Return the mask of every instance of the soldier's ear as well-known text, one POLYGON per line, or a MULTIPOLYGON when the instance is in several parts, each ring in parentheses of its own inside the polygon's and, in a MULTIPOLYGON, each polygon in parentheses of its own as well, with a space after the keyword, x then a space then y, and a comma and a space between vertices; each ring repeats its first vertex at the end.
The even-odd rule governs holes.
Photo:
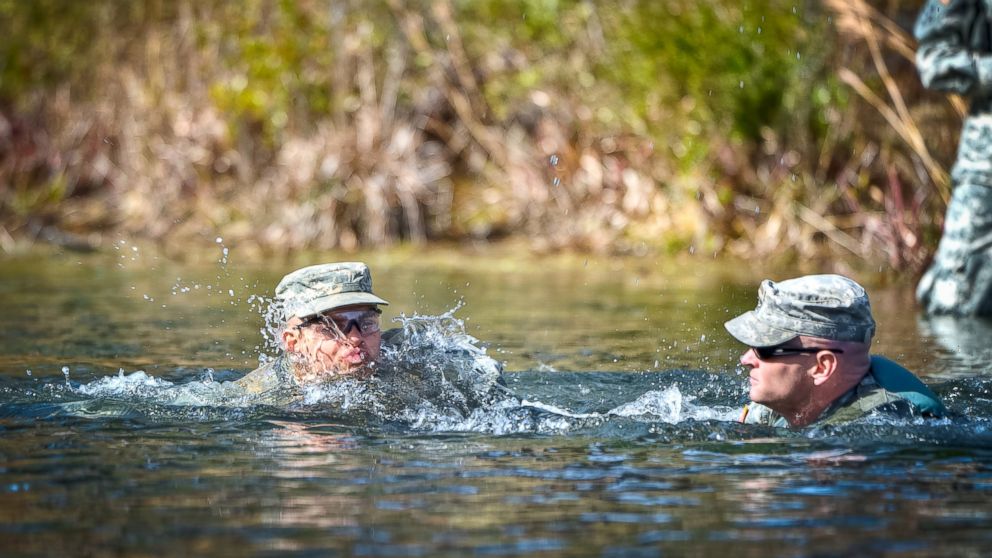
POLYGON ((283 350, 289 352, 295 352, 300 339, 300 327, 303 322, 298 316, 292 316, 286 323, 280 335, 280 339, 283 350))
POLYGON ((295 352, 299 339, 299 329, 295 328, 287 328, 283 330, 281 336, 282 348, 288 352, 295 352))
POLYGON ((815 368, 812 372, 812 377, 815 385, 821 385, 827 381, 838 371, 839 365, 837 356, 833 351, 823 350, 815 354, 816 364, 815 368))

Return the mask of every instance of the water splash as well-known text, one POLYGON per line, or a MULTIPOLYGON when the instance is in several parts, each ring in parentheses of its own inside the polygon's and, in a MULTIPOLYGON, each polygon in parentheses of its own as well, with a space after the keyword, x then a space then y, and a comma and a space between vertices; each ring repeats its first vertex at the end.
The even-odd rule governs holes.
POLYGON ((218 260, 218 264, 226 271, 226 268, 229 261, 229 257, 230 253, 229 249, 224 243, 223 238, 218 236, 215 240, 215 243, 221 247, 221 255, 218 260))
POLYGON ((259 314, 263 319, 263 324, 259 331, 262 337, 262 344, 259 348, 259 361, 262 365, 273 358, 280 350, 281 346, 280 339, 285 319, 285 312, 282 302, 272 297, 252 294, 247 300, 250 310, 259 314))
POLYGON ((695 397, 683 395, 678 385, 673 385, 661 390, 654 390, 643 394, 634 401, 619 406, 611 410, 607 414, 614 416, 633 418, 644 421, 674 424, 689 420, 712 420, 733 421, 740 412, 736 408, 717 406, 711 407, 693 404, 695 397))
MULTIPOLYGON (((465 381, 459 382, 455 369, 444 369, 444 380, 433 370, 382 369, 371 381, 346 380, 303 390, 298 399, 278 408, 230 392, 231 383, 214 381, 214 372, 207 369, 189 381, 169 381, 140 370, 130 373, 123 371, 87 383, 66 385, 60 377, 40 381, 25 377, 17 382, 0 385, 0 416, 28 421, 60 417, 102 420, 121 418, 156 424, 220 421, 242 423, 253 420, 328 421, 350 431, 416 434, 465 433, 492 435, 576 435, 639 440, 660 444, 691 440, 768 439, 777 438, 822 440, 841 445, 881 440, 914 446, 920 443, 992 447, 992 421, 988 420, 986 395, 992 392, 992 380, 958 379, 935 385, 937 392, 959 410, 959 416, 941 420, 870 417, 846 425, 817 427, 796 431, 736 423, 741 397, 739 380, 731 374, 678 371, 627 374, 575 372, 514 373, 509 380, 517 394, 498 383, 483 391, 478 383, 474 402, 466 398, 465 381), (973 394, 957 406, 951 394, 959 392, 973 394), (575 389, 580 383, 589 393, 575 389)), ((487 377, 468 367, 462 375, 474 378, 487 377)), ((217 376, 229 379, 231 371, 220 371, 217 376)), ((460 354, 453 365, 458 367, 466 356, 460 354)))
MULTIPOLYGON (((466 332, 464 321, 454 316, 461 304, 443 314, 434 316, 415 315, 396 318, 397 327, 384 333, 383 355, 372 378, 365 380, 349 378, 303 389, 277 407, 246 395, 232 382, 216 381, 214 371, 209 369, 186 382, 175 382, 153 376, 142 370, 103 377, 85 384, 69 383, 68 366, 63 368, 67 380, 24 391, 29 397, 16 397, 15 405, 42 403, 36 416, 48 416, 54 406, 58 415, 91 418, 127 417, 145 420, 235 420, 274 413, 333 420, 343 426, 373 429, 395 428, 414 433, 468 432, 499 435, 589 433, 610 436, 661 436, 658 441, 703 438, 721 440, 739 435, 736 419, 741 396, 738 375, 679 371, 637 374, 554 372, 528 373, 536 380, 526 387, 515 378, 516 393, 505 385, 500 363, 489 356, 478 340, 466 332)), ((835 437, 836 430, 812 429, 810 436, 835 437)), ((896 428, 876 421, 860 428, 896 428)), ((226 379, 229 371, 215 374, 226 379)), ((945 420, 944 429, 955 426, 945 420)))
POLYGON ((76 391, 81 394, 93 397, 117 397, 153 399, 160 397, 164 391, 175 385, 171 382, 151 376, 141 369, 130 374, 126 374, 121 368, 116 376, 107 376, 79 386, 76 391))
POLYGON ((394 319, 401 326, 383 334, 383 351, 374 376, 366 381, 346 380, 327 385, 310 387, 305 390, 304 405, 329 405, 339 410, 360 412, 383 420, 422 425, 444 419, 465 419, 476 410, 492 406, 513 398, 502 384, 501 365, 486 354, 486 349, 480 346, 478 340, 465 332, 464 322, 453 315, 461 306, 460 302, 456 307, 439 316, 404 315, 394 319))
MULTIPOLYGON (((388 424, 418 432, 476 432, 500 435, 526 433, 561 434, 617 423, 660 423, 675 424, 689 420, 731 420, 734 410, 695 404, 693 396, 684 396, 677 384, 644 393, 634 400, 602 412, 574 411, 561 404, 539 398, 521 399, 504 385, 501 366, 474 337, 466 333, 464 321, 455 316, 462 303, 440 315, 404 315, 393 320, 400 326, 385 332, 382 356, 373 378, 362 380, 349 378, 301 389, 295 398, 288 401, 284 411, 333 418, 348 424, 378 428, 388 424)), ((73 388, 72 394, 88 398, 63 405, 65 411, 81 416, 120 416, 138 413, 161 415, 163 407, 230 409, 235 411, 258 404, 232 389, 233 383, 215 381, 213 370, 182 384, 155 377, 142 370, 127 374, 123 369, 112 375, 73 388)), ((583 385, 579 397, 593 399, 597 395, 583 385)), ((560 388, 571 391, 575 387, 566 383, 560 388)), ((279 312, 268 306, 267 313, 279 312)), ((213 419, 216 413, 202 415, 213 419)))

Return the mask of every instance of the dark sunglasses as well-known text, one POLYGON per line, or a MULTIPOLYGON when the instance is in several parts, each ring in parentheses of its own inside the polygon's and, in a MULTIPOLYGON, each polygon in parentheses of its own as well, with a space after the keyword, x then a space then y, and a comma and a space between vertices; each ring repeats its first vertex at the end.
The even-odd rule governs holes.
POLYGON ((773 358, 798 354, 813 354, 824 350, 836 353, 843 353, 842 349, 819 347, 789 347, 776 346, 772 347, 751 347, 760 360, 764 360, 775 359, 773 358))

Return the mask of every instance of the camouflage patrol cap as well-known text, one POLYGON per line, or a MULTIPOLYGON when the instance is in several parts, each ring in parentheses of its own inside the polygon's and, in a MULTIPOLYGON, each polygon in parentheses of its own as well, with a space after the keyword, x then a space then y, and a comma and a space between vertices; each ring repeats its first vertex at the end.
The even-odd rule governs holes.
POLYGON ((839 341, 870 342, 875 330, 875 325, 866 291, 853 280, 837 275, 809 275, 776 283, 770 280, 764 280, 759 289, 757 309, 745 313, 725 323, 725 327, 731 335, 746 345, 754 347, 769 347, 779 345, 800 335, 839 341))
POLYGON ((282 305, 283 315, 286 320, 294 316, 302 318, 341 307, 361 304, 388 305, 389 303, 373 294, 370 271, 364 263, 356 262, 344 262, 309 266, 292 272, 284 277, 276 287, 274 299, 282 305))

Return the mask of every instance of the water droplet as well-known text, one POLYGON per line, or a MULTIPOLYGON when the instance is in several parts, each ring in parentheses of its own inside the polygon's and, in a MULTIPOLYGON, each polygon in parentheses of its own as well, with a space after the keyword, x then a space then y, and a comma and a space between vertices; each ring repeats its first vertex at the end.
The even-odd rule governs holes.
POLYGON ((222 237, 216 237, 215 241, 217 244, 221 244, 223 241, 222 237))
POLYGON ((32 371, 29 369, 26 370, 26 375, 28 376, 32 376, 32 371))

